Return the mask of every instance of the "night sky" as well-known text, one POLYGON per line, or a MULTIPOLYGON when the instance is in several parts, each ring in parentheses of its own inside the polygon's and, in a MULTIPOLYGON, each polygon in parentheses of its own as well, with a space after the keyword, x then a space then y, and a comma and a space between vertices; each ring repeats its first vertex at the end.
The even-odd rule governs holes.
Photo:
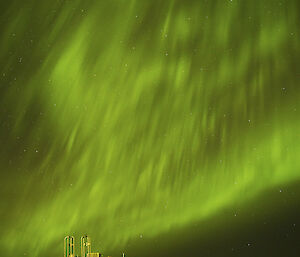
POLYGON ((105 255, 118 256, 124 251, 128 257, 230 257, 300 257, 300 2, 295 0, 11 0, 0 0, 0 242, 1 256, 50 257, 63 255, 63 237, 74 234, 78 255, 80 235, 91 235, 93 252, 99 251, 105 255))

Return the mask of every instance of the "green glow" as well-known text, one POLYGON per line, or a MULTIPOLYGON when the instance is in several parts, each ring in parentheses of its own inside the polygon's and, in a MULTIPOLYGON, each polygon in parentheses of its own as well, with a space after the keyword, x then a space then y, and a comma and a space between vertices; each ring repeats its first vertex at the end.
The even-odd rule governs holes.
POLYGON ((44 1, 25 3, 15 0, 6 7, 4 29, 1 34, 0 52, 2 69, 1 110, 1 140, 6 147, 1 153, 0 166, 3 171, 1 189, 6 198, 1 203, 2 217, 1 247, 8 256, 14 252, 21 254, 27 252, 30 257, 62 254, 62 240, 65 235, 89 233, 96 242, 94 247, 105 252, 114 249, 121 249, 130 239, 151 238, 177 227, 183 227, 216 214, 224 207, 244 202, 263 193, 267 189, 300 180, 299 143, 299 57, 299 5, 296 0, 287 2, 254 0, 234 1, 124 1, 44 1))

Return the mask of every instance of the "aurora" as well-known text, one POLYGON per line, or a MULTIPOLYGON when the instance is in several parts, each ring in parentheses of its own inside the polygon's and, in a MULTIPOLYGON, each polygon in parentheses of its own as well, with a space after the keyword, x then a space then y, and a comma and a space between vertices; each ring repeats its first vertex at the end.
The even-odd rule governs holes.
POLYGON ((1 248, 4 256, 60 256, 62 252, 62 237, 71 234, 79 235, 88 233, 95 239, 94 246, 104 252, 122 252, 132 241, 137 246, 141 240, 155 240, 158 236, 187 227, 196 222, 206 223, 212 217, 221 218, 224 208, 236 208, 261 197, 268 190, 273 189, 280 193, 283 187, 300 182, 299 86, 300 44, 299 2, 295 0, 287 1, 248 0, 216 1, 195 0, 137 1, 133 0, 91 1, 28 1, 12 0, 1 3, 1 36, 0 47, 1 69, 0 113, 1 123, 0 134, 1 146, 1 248))

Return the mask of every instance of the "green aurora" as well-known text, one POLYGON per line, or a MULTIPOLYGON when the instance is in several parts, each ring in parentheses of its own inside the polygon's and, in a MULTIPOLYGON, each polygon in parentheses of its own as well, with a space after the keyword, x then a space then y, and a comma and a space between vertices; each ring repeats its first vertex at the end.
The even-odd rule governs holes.
POLYGON ((155 1, 115 0, 29 1, 13 0, 1 2, 1 37, 0 46, 1 70, 0 113, 1 225, 0 246, 5 256, 62 256, 62 238, 69 233, 78 236, 86 233, 90 234, 96 248, 105 253, 124 248, 130 240, 152 239, 173 229, 182 228, 218 215, 223 208, 243 204, 252 199, 258 198, 267 190, 300 181, 299 87, 300 79, 300 5, 298 0, 227 0, 175 0, 155 1))

